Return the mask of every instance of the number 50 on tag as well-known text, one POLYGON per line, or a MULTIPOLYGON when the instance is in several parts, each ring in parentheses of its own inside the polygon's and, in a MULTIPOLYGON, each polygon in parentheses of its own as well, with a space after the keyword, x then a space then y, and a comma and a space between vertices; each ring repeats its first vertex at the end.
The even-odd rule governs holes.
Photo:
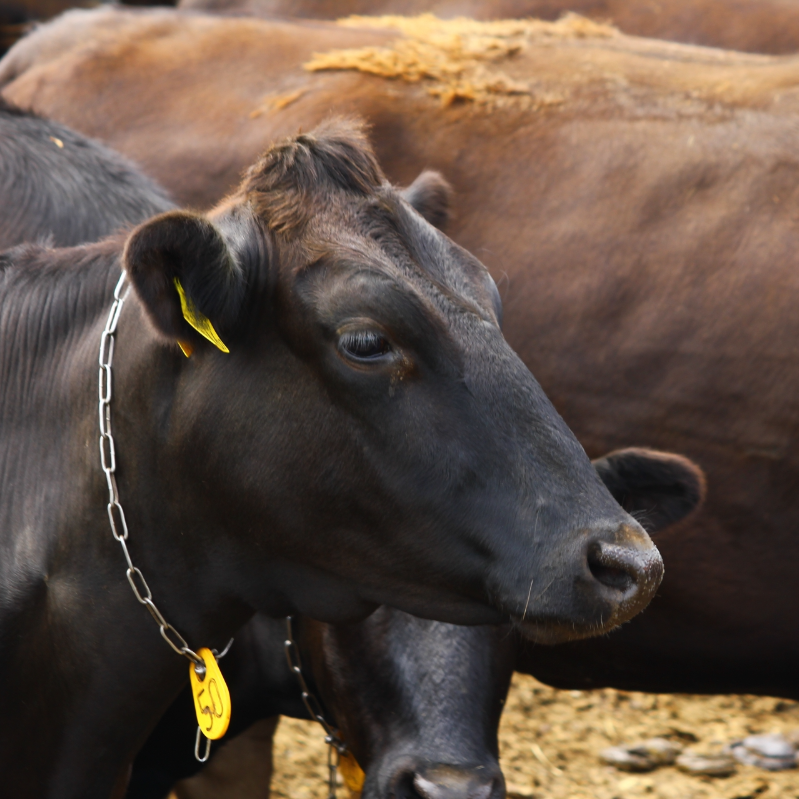
POLYGON ((196 653, 205 663, 205 674, 198 676, 194 664, 190 664, 190 677, 192 693, 199 727, 204 736, 214 741, 224 736, 229 724, 231 713, 230 693, 213 654, 208 648, 201 648, 196 653))

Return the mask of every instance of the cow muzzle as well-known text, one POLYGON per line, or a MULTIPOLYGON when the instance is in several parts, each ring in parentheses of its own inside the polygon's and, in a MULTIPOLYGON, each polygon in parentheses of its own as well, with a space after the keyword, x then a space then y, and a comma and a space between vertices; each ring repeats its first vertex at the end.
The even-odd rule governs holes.
MULTIPOLYGON (((573 592, 560 594, 561 603, 550 595, 533 595, 534 600, 543 600, 544 614, 537 619, 531 612, 525 621, 524 614, 516 617, 523 635, 540 643, 555 644, 606 633, 640 613, 652 600, 663 577, 664 565, 659 552, 643 529, 634 523, 592 530, 584 539, 578 555, 577 571, 572 578, 573 592)), ((564 574, 562 586, 568 578, 564 574)))
POLYGON ((585 552, 588 571, 595 582, 595 588, 600 598, 615 606, 606 626, 610 628, 627 621, 641 611, 649 604, 662 580, 664 572, 664 566, 660 553, 644 532, 629 525, 621 525, 612 536, 598 535, 589 540, 585 552))

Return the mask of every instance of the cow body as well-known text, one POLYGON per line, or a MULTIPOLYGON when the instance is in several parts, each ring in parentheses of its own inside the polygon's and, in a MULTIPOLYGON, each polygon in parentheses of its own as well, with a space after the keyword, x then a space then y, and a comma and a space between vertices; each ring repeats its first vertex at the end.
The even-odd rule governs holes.
POLYGON ((132 234, 76 248, 50 249, 28 245, 5 252, 0 263, 0 487, 0 588, 0 678, 9 691, 0 756, 5 785, 15 796, 102 797, 125 787, 127 763, 186 679, 187 662, 165 645, 152 618, 131 594, 119 546, 110 533, 106 482, 100 466, 96 357, 121 265, 133 289, 120 314, 113 365, 113 417, 118 487, 131 533, 128 548, 169 621, 195 648, 219 646, 256 610, 278 615, 299 611, 331 622, 361 616, 383 601, 446 620, 478 623, 510 616, 541 641, 598 632, 629 617, 651 598, 663 569, 645 531, 616 505, 575 440, 498 332, 495 289, 483 267, 421 218, 386 182, 358 128, 340 122, 275 146, 249 171, 239 191, 208 216, 170 211, 139 226, 132 234), (199 315, 231 350, 221 353, 186 321, 199 315), (547 579, 558 582, 558 592, 528 599, 529 584, 547 579), (491 413, 473 406, 486 367, 491 413), (527 439, 541 443, 508 461, 507 444, 527 439), (469 355, 458 344, 466 325, 469 355))
POLYGON ((0 103, 0 191, 3 197, 3 208, 0 214, 0 250, 27 241, 44 241, 60 247, 94 241, 124 226, 132 226, 150 217, 173 208, 173 204, 164 191, 126 159, 64 126, 22 111, 5 103, 0 103))
POLYGON ((407 15, 431 13, 443 18, 469 17, 481 20, 532 18, 554 21, 566 13, 575 12, 600 22, 611 22, 627 34, 756 53, 786 54, 799 52, 799 7, 791 0, 661 0, 655 3, 643 3, 638 0, 432 0, 329 0, 323 1, 307 0, 183 0, 178 5, 182 8, 283 18, 335 19, 352 15, 402 14, 407 15))
POLYGON ((393 180, 407 182, 424 166, 439 168, 454 185, 456 202, 449 233, 487 262, 503 294, 505 335, 536 373, 592 456, 633 443, 686 453, 706 470, 711 488, 705 508, 690 521, 659 536, 669 575, 646 615, 601 641, 547 650, 536 673, 536 647, 523 667, 540 676, 581 687, 590 682, 649 690, 759 692, 794 697, 799 652, 792 582, 797 553, 793 534, 799 515, 793 496, 799 473, 794 437, 799 423, 792 385, 796 377, 796 256, 795 125, 799 69, 795 60, 733 54, 605 35, 530 37, 521 53, 500 65, 505 75, 534 85, 531 104, 508 97, 482 105, 463 100, 444 105, 423 81, 388 80, 359 71, 305 71, 302 65, 327 47, 385 47, 401 33, 246 20, 103 14, 67 17, 23 43, 0 67, 9 97, 77 125, 142 161, 175 192, 202 204, 222 194, 249 151, 251 139, 308 127, 333 110, 360 112, 370 123, 382 160, 393 180), (115 116, 125 109, 100 102, 102 80, 136 101, 151 117, 134 132, 115 116), (164 127, 195 145, 183 162, 161 157, 154 145, 164 127), (94 30, 98 50, 125 52, 115 62, 84 54, 68 42, 81 25, 94 30), (170 68, 156 93, 145 75, 158 67, 157 45, 170 53, 170 68), (203 61, 181 66, 181 49, 203 61), (80 74, 81 82, 67 83, 64 74, 80 74), (190 98, 203 97, 202 115, 190 98))

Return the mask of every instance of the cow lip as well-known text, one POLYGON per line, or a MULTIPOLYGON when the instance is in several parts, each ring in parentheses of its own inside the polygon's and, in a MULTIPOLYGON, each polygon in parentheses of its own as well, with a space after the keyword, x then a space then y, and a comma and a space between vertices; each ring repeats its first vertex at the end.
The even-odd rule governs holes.
POLYGON ((633 596, 619 596, 620 592, 608 586, 599 586, 598 594, 594 593, 594 602, 599 602, 599 607, 595 606, 596 612, 579 621, 555 618, 547 619, 523 618, 517 615, 511 614, 511 622, 525 638, 534 642, 549 645, 564 643, 607 634, 640 613, 649 603, 660 580, 655 583, 652 591, 640 592, 633 596))
POLYGON ((569 621, 524 619, 516 615, 511 615, 511 621, 524 638, 540 644, 553 645, 603 635, 610 632, 631 619, 645 609, 653 597, 661 579, 653 579, 650 585, 635 595, 620 597, 617 590, 608 586, 599 586, 599 594, 604 600, 605 612, 599 614, 596 622, 567 622, 569 621))
POLYGON ((654 597, 663 577, 664 569, 662 558, 656 546, 646 536, 646 541, 627 540, 617 543, 618 537, 605 536, 586 540, 582 568, 573 578, 573 617, 565 607, 558 611, 553 606, 528 610, 529 600, 508 609, 510 620, 524 638, 540 644, 558 644, 607 634, 645 609, 654 597), (525 612, 519 612, 523 605, 525 612))

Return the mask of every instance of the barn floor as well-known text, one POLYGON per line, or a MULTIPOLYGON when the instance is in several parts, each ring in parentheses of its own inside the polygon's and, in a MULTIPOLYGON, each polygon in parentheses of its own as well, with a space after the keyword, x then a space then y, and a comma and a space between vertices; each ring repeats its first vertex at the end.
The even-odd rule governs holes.
MULTIPOLYGON (((736 774, 725 779, 690 776, 670 766, 642 775, 622 773, 600 763, 596 754, 606 746, 658 736, 679 740, 698 752, 709 752, 732 740, 755 733, 796 731, 799 727, 799 703, 759 697, 727 697, 663 696, 607 690, 591 692, 570 692, 551 689, 526 676, 516 675, 501 726, 501 761, 512 799, 705 799, 799 799, 799 769, 773 773, 748 766, 739 766, 736 774)), ((326 753, 319 727, 310 723, 284 719, 277 730, 273 799, 326 799, 326 753)), ((342 787, 338 796, 346 799, 347 793, 342 787)))

